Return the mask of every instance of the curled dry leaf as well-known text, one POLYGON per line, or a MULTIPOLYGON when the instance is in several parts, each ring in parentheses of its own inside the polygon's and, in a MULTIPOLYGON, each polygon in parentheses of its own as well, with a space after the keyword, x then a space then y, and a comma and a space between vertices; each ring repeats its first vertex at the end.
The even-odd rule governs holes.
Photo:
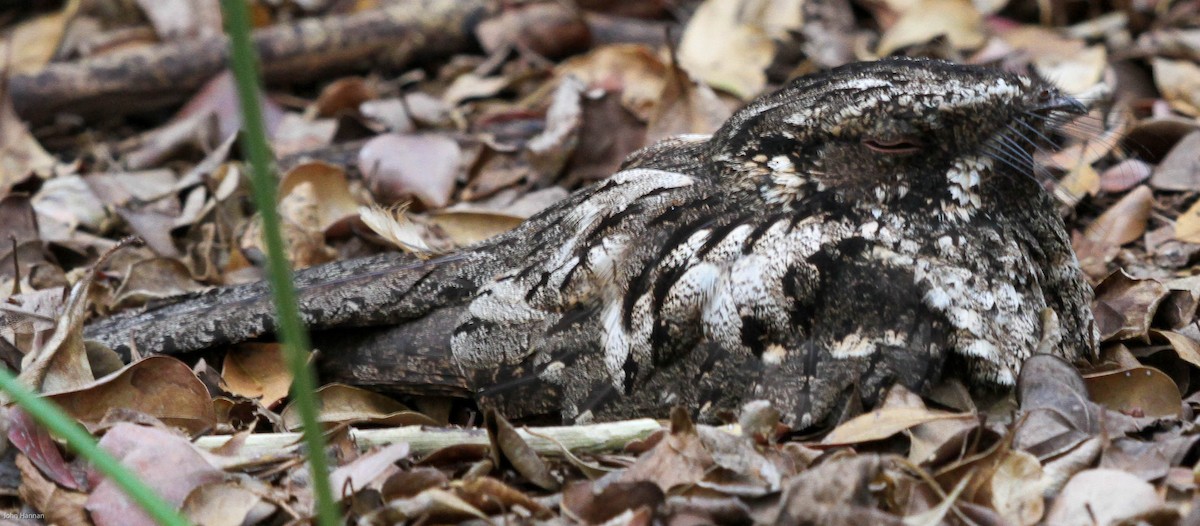
POLYGON ((714 465, 713 457, 704 445, 694 425, 681 409, 675 408, 672 412, 671 432, 658 441, 649 452, 639 456, 636 462, 618 476, 618 480, 626 482, 650 481, 656 484, 666 493, 678 486, 691 485, 703 479, 705 475, 714 465))
POLYGON ((949 44, 956 49, 974 49, 980 47, 985 41, 983 30, 983 19, 970 0, 919 0, 907 8, 896 22, 881 35, 879 44, 875 52, 877 56, 886 56, 903 47, 930 42, 940 36, 945 36, 949 44))
POLYGON ((731 109, 708 85, 694 82, 678 64, 672 63, 668 68, 661 95, 648 124, 646 142, 652 143, 665 138, 683 134, 710 134, 717 130, 732 113, 731 109))
POLYGON ((1151 62, 1154 72, 1154 80, 1159 90, 1174 110, 1191 116, 1200 116, 1200 66, 1190 61, 1180 61, 1161 58, 1154 58, 1151 62))
POLYGON ((330 475, 330 482, 332 490, 341 498, 345 498, 368 487, 370 483, 391 470, 397 469, 394 463, 407 457, 410 451, 407 443, 400 443, 390 445, 378 450, 367 453, 350 462, 335 469, 330 475))
POLYGON ((583 481, 571 484, 565 488, 562 494, 562 506, 571 516, 589 524, 603 524, 627 510, 643 507, 656 508, 665 501, 665 494, 659 486, 649 481, 639 481, 627 482, 605 480, 601 481, 583 481))
POLYGON ((567 60, 556 68, 556 75, 560 78, 574 76, 582 80, 589 89, 598 88, 612 92, 620 92, 620 103, 642 121, 648 120, 657 104, 663 86, 666 67, 653 50, 647 46, 632 44, 621 44, 600 47, 587 54, 567 60))
POLYGON ((58 445, 48 431, 36 422, 21 407, 13 407, 3 416, 8 420, 7 439, 19 451, 44 475, 65 488, 75 490, 83 488, 82 479, 78 479, 64 459, 58 445))
POLYGON ((325 117, 332 117, 346 111, 357 111, 362 103, 377 98, 378 94, 376 87, 362 77, 342 77, 330 83, 323 88, 317 99, 309 108, 309 113, 314 116, 325 117))
POLYGON ((0 196, 7 194, 14 184, 24 180, 32 174, 41 177, 49 177, 58 162, 49 154, 33 136, 24 123, 16 114, 12 107, 11 101, 6 92, 0 91, 0 144, 4 144, 0 151, 0 196))
POLYGON ((1042 480, 1043 474, 1041 465, 1037 458, 1028 453, 1014 450, 1007 450, 997 465, 990 471, 991 475, 977 491, 975 501, 986 505, 995 510, 1010 523, 1025 526, 1032 526, 1040 521, 1045 511, 1042 480))
MULTIPOLYGON (((99 447, 110 453, 143 482, 154 489, 167 503, 178 508, 194 489, 202 485, 221 481, 225 474, 206 459, 206 455, 184 437, 161 429, 120 422, 108 430, 99 442, 99 447)), ((118 525, 155 525, 154 521, 113 481, 92 470, 89 474, 89 481, 94 489, 88 497, 86 508, 97 526, 118 525)))
POLYGON ((181 505, 180 512, 195 524, 202 524, 208 526, 235 526, 260 523, 274 513, 277 507, 265 500, 262 496, 270 494, 270 489, 265 484, 249 477, 240 477, 235 479, 203 484, 193 489, 181 505))
POLYGON ((131 409, 157 418, 165 423, 182 428, 193 434, 210 428, 217 422, 210 394, 207 389, 186 364, 172 357, 156 355, 131 364, 119 371, 86 385, 46 395, 66 412, 90 429, 95 429, 112 408, 131 409))
POLYGON ((382 203, 395 203, 414 196, 429 208, 442 208, 448 203, 459 173, 462 153, 456 141, 447 137, 432 134, 410 135, 384 134, 369 140, 359 153, 358 165, 375 197, 382 203))
POLYGON ((1100 254, 1109 247, 1117 247, 1141 238, 1145 231, 1147 223, 1154 204, 1153 192, 1145 185, 1138 187, 1121 199, 1090 224, 1084 232, 1082 246, 1076 246, 1077 250, 1086 253, 1079 256, 1083 258, 1100 254), (1086 247, 1095 247, 1088 251, 1079 250, 1086 247))
POLYGON ((562 484, 561 480, 553 475, 548 467, 522 437, 517 432, 510 422, 494 410, 488 413, 487 425, 489 437, 495 452, 499 452, 514 468, 517 472, 540 488, 550 491, 558 490, 562 484))
POLYGON ((475 244, 511 230, 522 223, 525 218, 496 212, 456 210, 448 210, 430 214, 429 221, 443 230, 455 244, 461 247, 475 244))
POLYGON ((1163 190, 1192 192, 1200 190, 1200 131, 1193 131, 1185 136, 1174 145, 1163 159, 1154 169, 1153 174, 1149 180, 1149 184, 1155 188, 1163 190))
POLYGON ((850 445, 884 439, 918 425, 941 420, 968 420, 976 417, 972 414, 951 413, 919 407, 886 407, 881 409, 860 415, 840 425, 823 438, 821 442, 821 446, 850 445))
POLYGON ((430 488, 413 497, 389 501, 384 506, 363 515, 360 521, 366 524, 399 524, 419 519, 433 523, 457 523, 472 519, 488 520, 487 515, 450 491, 437 488, 430 488))
POLYGON ((264 407, 270 408, 287 396, 292 382, 292 375, 285 362, 280 344, 276 343, 242 343, 232 352, 228 353, 224 359, 221 376, 225 389, 234 394, 248 398, 258 399, 264 407))
POLYGON ((46 478, 31 462, 27 456, 16 455, 14 463, 20 475, 19 495, 23 503, 44 514, 43 518, 46 524, 88 524, 91 519, 84 508, 89 494, 67 489, 54 481, 46 478))
POLYGON ((789 479, 783 489, 778 510, 764 522, 771 524, 836 524, 840 525, 863 524, 903 525, 900 518, 877 509, 876 498, 869 489, 882 474, 886 463, 890 458, 877 455, 866 455, 856 456, 846 455, 828 461, 789 479))
MULTIPOLYGON (((1152 485, 1128 473, 1110 469, 1091 469, 1076 474, 1069 481, 1058 496, 1046 518, 1046 524, 1066 526, 1089 526, 1100 524, 1136 523, 1138 518, 1147 518, 1148 514, 1163 509, 1162 499, 1152 485)), ((1161 510, 1168 514, 1172 510, 1161 510)))
POLYGON ((349 230, 347 221, 357 216, 359 211, 359 205, 351 192, 345 171, 342 167, 318 161, 314 161, 297 165, 284 174, 280 183, 279 198, 281 202, 286 199, 302 185, 309 184, 318 197, 315 202, 316 211, 315 226, 326 236, 335 236, 347 234, 349 230))
POLYGON ((1169 294, 1167 287, 1157 280, 1133 278, 1120 269, 1106 277, 1095 289, 1095 297, 1092 308, 1102 341, 1123 340, 1145 337, 1155 316, 1158 306, 1169 294))
MULTIPOLYGON (((1128 191, 1150 178, 1154 169, 1147 163, 1138 159, 1126 159, 1104 170, 1099 176, 1100 180, 1099 190, 1109 193, 1116 193, 1128 191)), ((1158 188, 1151 179, 1150 185, 1158 188)))
POLYGON ((184 264, 177 259, 169 258, 155 257, 133 263, 126 274, 126 278, 114 294, 113 307, 141 305, 151 300, 204 290, 204 286, 192 279, 190 272, 184 264))
POLYGON ((474 32, 484 50, 490 54, 505 48, 516 47, 526 49, 547 58, 558 58, 586 50, 591 44, 590 30, 577 9, 557 2, 535 2, 507 6, 501 14, 479 23, 474 32))
MULTIPOLYGON (((381 394, 341 384, 331 384, 320 387, 316 392, 321 413, 318 417, 319 422, 326 425, 333 425, 351 423, 368 423, 393 426, 416 425, 437 425, 434 421, 426 416, 412 411, 402 404, 381 394)), ((302 424, 294 404, 290 404, 280 413, 286 430, 293 431, 301 428, 302 424)))
POLYGON ((765 71, 775 57, 776 47, 772 39, 788 38, 788 31, 800 30, 802 23, 802 2, 794 0, 768 2, 759 0, 705 0, 688 21, 679 45, 678 58, 683 68, 709 85, 728 92, 742 99, 747 99, 761 93, 767 82, 765 71))
POLYGON ((1084 376, 1091 399, 1112 410, 1135 417, 1166 418, 1176 418, 1181 415, 1182 401, 1178 387, 1170 377, 1157 369, 1149 367, 1139 367, 1084 376))
POLYGON ((484 476, 468 478, 452 484, 453 491, 464 500, 482 511, 492 514, 501 513, 514 507, 519 507, 532 513, 536 518, 545 520, 553 516, 552 512, 546 507, 523 492, 495 478, 484 476))

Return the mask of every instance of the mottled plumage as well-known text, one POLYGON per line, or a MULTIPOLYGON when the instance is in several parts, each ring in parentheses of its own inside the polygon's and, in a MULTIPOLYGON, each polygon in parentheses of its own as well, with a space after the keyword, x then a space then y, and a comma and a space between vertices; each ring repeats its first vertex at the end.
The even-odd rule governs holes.
MULTIPOLYGON (((556 415, 569 422, 662 414, 677 404, 707 416, 755 397, 773 401, 792 425, 805 427, 827 418, 854 396, 870 405, 895 381, 921 392, 947 375, 962 377, 969 385, 1011 387, 1023 362, 1042 341, 1041 315, 1047 307, 1057 315, 1063 337, 1048 343, 1053 353, 1073 360, 1092 356, 1096 343, 1090 294, 1050 199, 1030 173, 1031 136, 1080 105, 1040 78, 927 60, 892 59, 855 64, 801 79, 750 103, 713 135, 675 138, 634 153, 620 172, 571 196, 507 234, 456 254, 424 263, 393 256, 342 263, 299 273, 305 316, 314 326, 364 325, 438 319, 452 320, 442 341, 484 405, 494 405, 513 418, 556 415), (372 291, 348 290, 340 284, 373 268, 372 291)), ((132 333, 143 352, 198 348, 268 333, 273 326, 260 284, 194 298, 161 310, 100 323, 88 334, 114 346, 128 345, 132 333), (230 298, 241 298, 240 320, 227 313, 230 298)))

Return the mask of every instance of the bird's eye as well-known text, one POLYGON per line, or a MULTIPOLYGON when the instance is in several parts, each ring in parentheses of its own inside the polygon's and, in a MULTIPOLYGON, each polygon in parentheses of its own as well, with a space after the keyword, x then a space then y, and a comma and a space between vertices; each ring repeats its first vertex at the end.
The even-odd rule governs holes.
POLYGON ((893 140, 873 139, 865 139, 861 142, 868 148, 879 153, 892 154, 910 154, 915 153, 921 150, 922 144, 917 140, 910 138, 902 138, 893 140))

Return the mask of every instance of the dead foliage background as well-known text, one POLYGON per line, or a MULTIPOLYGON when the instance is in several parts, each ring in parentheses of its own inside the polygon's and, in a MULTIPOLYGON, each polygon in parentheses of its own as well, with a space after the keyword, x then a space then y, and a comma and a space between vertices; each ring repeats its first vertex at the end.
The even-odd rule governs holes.
MULTIPOLYGON (((1200 277, 1193 272, 1200 253, 1200 5, 1192 1, 952 0, 582 0, 568 1, 398 0, 250 0, 270 95, 264 102, 275 150, 291 260, 297 268, 387 250, 450 250, 502 232, 583 185, 606 177, 636 148, 672 134, 712 132, 739 104, 799 74, 891 54, 924 55, 1040 72, 1096 108, 1047 145, 1039 175, 1057 198, 1097 297, 1094 307, 1104 338, 1103 363, 1085 372, 1044 356, 1028 361, 1014 396, 981 408, 953 384, 925 399, 895 388, 881 409, 847 419, 823 436, 791 436, 770 407, 751 403, 724 428, 695 425, 680 411, 661 430, 621 448, 585 447, 574 455, 541 437, 554 430, 519 431, 500 418, 456 410, 442 398, 397 399, 334 383, 319 392, 334 441, 334 480, 350 519, 361 523, 520 522, 636 524, 1036 524, 1200 524, 1196 470, 1200 389, 1200 277), (486 423, 468 442, 440 447, 436 430, 368 448, 358 428, 486 423)), ((185 361, 152 355, 128 364, 80 336, 84 320, 181 293, 258 279, 263 251, 234 137, 239 124, 215 0, 46 0, 0 4, 0 226, 1 361, 62 406, 197 524, 283 523, 307 518, 312 503, 300 455, 291 446, 266 447, 254 440, 298 425, 285 402, 290 381, 274 344, 247 344, 185 361), (129 234, 145 241, 101 258, 129 234)), ((111 524, 148 523, 111 484, 77 461, 17 408, 7 408, 0 421, 5 434, 0 479, 6 521, 111 524)))

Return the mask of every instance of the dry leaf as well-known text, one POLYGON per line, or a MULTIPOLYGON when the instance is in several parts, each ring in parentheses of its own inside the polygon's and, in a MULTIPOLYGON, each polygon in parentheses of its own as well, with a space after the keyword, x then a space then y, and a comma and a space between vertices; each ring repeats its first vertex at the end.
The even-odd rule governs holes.
POLYGON ((1163 96, 1176 111, 1195 117, 1200 115, 1200 66, 1190 61, 1179 61, 1160 58, 1154 58, 1151 62, 1153 67, 1155 83, 1163 96))
POLYGON ((1096 524, 1117 524, 1127 520, 1132 520, 1162 507, 1162 499, 1152 485, 1128 473, 1110 469, 1091 469, 1079 473, 1071 478, 1056 499, 1046 518, 1046 523, 1058 526, 1092 526, 1096 524))
POLYGON ((879 44, 875 52, 877 56, 886 56, 903 47, 926 43, 940 36, 945 36, 951 46, 957 49, 974 49, 980 47, 985 41, 982 16, 969 0, 921 0, 903 13, 899 19, 881 35, 879 44))
MULTIPOLYGON (((402 404, 384 395, 358 388, 340 384, 331 384, 320 387, 316 392, 321 410, 317 420, 323 424, 367 423, 393 426, 414 425, 437 425, 434 421, 426 416, 412 411, 402 404)), ((291 431, 300 429, 302 424, 294 404, 290 404, 280 413, 285 429, 291 431)))
POLYGON ((287 396, 292 382, 292 375, 284 359, 280 343, 243 343, 225 356, 221 374, 225 389, 231 393, 248 398, 258 399, 264 407, 270 408, 287 396))
MULTIPOLYGON (((185 438, 161 429, 125 423, 120 423, 108 430, 99 442, 99 446, 117 458, 122 464, 172 506, 179 506, 195 488, 205 484, 218 482, 224 478, 224 473, 208 462, 202 452, 185 438)), ((136 525, 152 526, 156 523, 114 482, 93 470, 88 477, 94 489, 88 497, 86 508, 97 526, 136 525)))
POLYGON ((1200 190, 1200 131, 1195 131, 1186 135, 1174 145, 1166 156, 1153 170, 1153 174, 1150 178, 1149 184, 1157 189, 1176 191, 1195 191, 1200 190))
POLYGON ((351 192, 345 171, 342 167, 316 161, 296 165, 284 174, 280 183, 279 198, 281 202, 294 192, 300 185, 308 184, 316 194, 315 209, 316 214, 315 225, 323 234, 330 236, 345 235, 349 230, 347 222, 358 215, 359 205, 351 192))
POLYGON ((1113 273, 1096 286, 1093 310, 1102 341, 1134 339, 1145 337, 1159 305, 1169 294, 1168 288, 1156 280, 1148 279, 1136 279, 1119 270, 1113 273))
POLYGON ((762 92, 766 84, 765 70, 775 57, 776 47, 773 38, 784 38, 788 30, 798 30, 802 25, 801 2, 794 0, 780 1, 750 0, 705 0, 691 17, 679 44, 678 55, 680 66, 712 87, 726 91, 742 99, 748 99, 762 92))
POLYGON ((430 214, 429 221, 443 230, 455 244, 461 247, 469 246, 509 231, 515 228, 523 222, 525 218, 496 212, 457 210, 448 210, 430 214))
POLYGON ((93 430, 112 408, 131 409, 157 418, 167 424, 177 426, 194 433, 209 429, 216 423, 216 417, 208 390, 187 365, 173 357, 158 355, 148 357, 87 385, 48 394, 48 398, 58 404, 67 414, 93 430))
POLYGON ((182 504, 180 512, 195 524, 201 524, 207 526, 237 526, 260 523, 274 513, 276 506, 268 503, 262 497, 271 490, 266 485, 248 477, 241 477, 235 479, 199 485, 192 490, 182 504))
POLYGON ((460 170, 462 151, 454 140, 441 135, 426 134, 416 135, 384 134, 369 140, 360 151, 357 163, 377 200, 387 204, 400 202, 409 197, 416 197, 428 208, 442 208, 448 203, 460 170))
POLYGON ((1182 402, 1178 388, 1171 378, 1159 370, 1149 367, 1140 367, 1109 372, 1086 375, 1085 380, 1091 398, 1111 410, 1135 417, 1168 418, 1179 417, 1182 410, 1182 402))
POLYGON ((957 414, 917 407, 893 407, 881 409, 860 415, 838 426, 822 439, 821 445, 826 446, 856 444, 884 439, 918 425, 935 421, 953 419, 965 420, 976 418, 971 414, 957 414))

